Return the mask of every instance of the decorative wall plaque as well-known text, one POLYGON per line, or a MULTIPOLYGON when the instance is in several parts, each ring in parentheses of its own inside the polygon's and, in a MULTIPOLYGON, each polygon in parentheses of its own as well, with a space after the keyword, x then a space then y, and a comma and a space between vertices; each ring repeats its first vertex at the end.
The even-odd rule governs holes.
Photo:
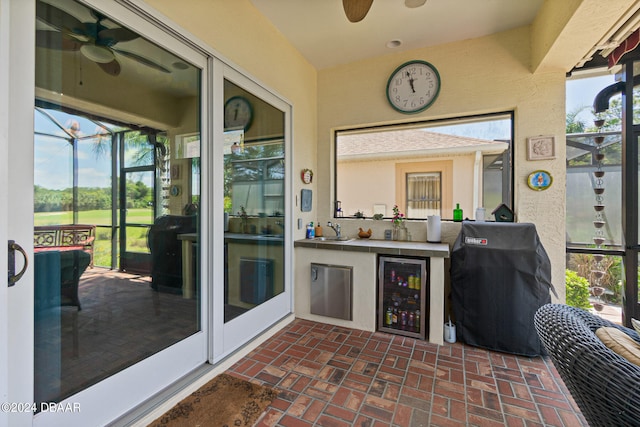
POLYGON ((555 159, 556 155, 555 150, 555 136, 539 136, 537 137, 531 137, 527 139, 527 160, 538 160, 555 159))

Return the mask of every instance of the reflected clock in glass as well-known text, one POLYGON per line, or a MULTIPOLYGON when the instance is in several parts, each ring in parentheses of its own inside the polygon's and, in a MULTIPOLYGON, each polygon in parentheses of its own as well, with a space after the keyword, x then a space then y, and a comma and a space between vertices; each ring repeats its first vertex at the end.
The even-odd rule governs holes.
POLYGON ((399 112, 411 114, 420 112, 431 106, 438 96, 440 89, 440 77, 436 68, 431 64, 425 61, 417 60, 413 60, 400 65, 391 75, 387 83, 386 95, 391 106, 399 112))
POLYGON ((250 126, 253 116, 253 112, 251 104, 246 98, 239 96, 234 96, 225 103, 224 114, 224 125, 226 129, 242 129, 246 131, 250 126))

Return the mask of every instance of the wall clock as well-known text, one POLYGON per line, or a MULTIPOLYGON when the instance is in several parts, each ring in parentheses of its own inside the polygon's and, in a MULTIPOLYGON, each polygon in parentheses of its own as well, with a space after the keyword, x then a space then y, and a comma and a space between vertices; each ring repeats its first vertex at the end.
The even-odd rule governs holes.
POLYGON ((387 83, 386 93, 388 101, 393 108, 400 112, 409 114, 421 112, 433 104, 439 94, 440 88, 440 77, 436 68, 431 64, 425 61, 417 60, 413 60, 400 65, 391 75, 387 83))
POLYGON ((224 124, 225 128, 231 128, 247 130, 251 124, 253 116, 253 112, 251 104, 246 98, 239 96, 231 97, 225 104, 224 113, 224 124))

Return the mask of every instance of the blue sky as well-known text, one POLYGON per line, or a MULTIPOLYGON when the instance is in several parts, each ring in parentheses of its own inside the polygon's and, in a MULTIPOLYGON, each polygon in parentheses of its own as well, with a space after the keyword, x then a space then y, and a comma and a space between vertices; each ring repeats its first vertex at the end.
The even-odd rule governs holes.
POLYGON ((594 99, 598 92, 609 85, 615 82, 613 75, 605 75, 605 76, 568 80, 566 86, 566 112, 574 111, 577 107, 588 106, 587 110, 578 116, 590 126, 594 116, 590 112, 592 109, 594 99))

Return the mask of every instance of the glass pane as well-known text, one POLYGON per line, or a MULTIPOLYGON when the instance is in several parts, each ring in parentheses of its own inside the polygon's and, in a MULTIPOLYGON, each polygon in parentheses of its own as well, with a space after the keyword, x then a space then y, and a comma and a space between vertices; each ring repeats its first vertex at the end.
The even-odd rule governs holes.
POLYGON ((112 254, 112 248, 111 227, 104 227, 96 226, 96 232, 95 241, 93 249, 94 253, 94 265, 97 266, 109 268, 112 266, 113 259, 112 254))
POLYGON ((147 171, 145 172, 125 173, 126 182, 125 197, 125 216, 126 224, 152 224, 154 220, 154 183, 155 171, 147 171))
POLYGON ((618 324, 622 323, 623 274, 622 258, 618 256, 594 254, 584 254, 570 253, 567 258, 566 283, 566 303, 570 305, 588 310, 618 324))
POLYGON ((75 0, 36 1, 36 93, 45 93, 48 99, 35 99, 35 224, 41 226, 34 237, 35 313, 35 398, 37 402, 57 402, 83 390, 179 342, 201 330, 198 240, 200 190, 199 175, 201 70, 121 24, 75 0), (108 44, 99 45, 92 34, 81 34, 98 25, 113 30, 108 44), (194 135, 187 156, 178 149, 178 134, 194 135), (71 25, 76 35, 67 30, 71 25))
POLYGON ((411 218, 425 218, 431 215, 441 215, 441 175, 439 172, 425 173, 413 173, 407 174, 407 209, 406 207, 407 216, 411 218))
POLYGON ((78 157, 77 173, 78 179, 78 219, 80 223, 110 226, 112 222, 112 160, 112 134, 101 137, 96 137, 77 141, 78 157))
MULTIPOLYGON (((640 89, 637 87, 633 87, 633 100, 634 98, 633 107, 633 124, 636 125, 640 124, 640 106, 637 101, 640 97, 640 89)), ((635 69, 639 67, 637 61, 634 65, 634 77, 640 75, 640 70, 635 69)))
POLYGON ((125 132, 124 157, 124 165, 126 168, 153 165, 154 161, 154 146, 149 141, 148 136, 139 132, 125 132))
POLYGON ((567 160, 567 202, 566 219, 567 245, 571 247, 594 246, 594 237, 602 237, 604 240, 602 244, 608 246, 618 246, 622 244, 621 206, 621 137, 619 132, 610 132, 604 136, 600 134, 567 134, 567 147, 573 149, 567 160), (600 144, 595 143, 598 135, 604 138, 600 144), (601 160, 597 160, 599 152, 601 160))
POLYGON ((502 203, 503 197, 503 190, 505 185, 504 181, 505 156, 503 153, 498 155, 489 155, 483 156, 483 206, 498 206, 502 203))
POLYGON ((475 212, 477 200, 483 201, 488 212, 492 211, 502 203, 512 206, 510 190, 502 192, 503 188, 510 189, 510 173, 497 174, 498 184, 489 189, 483 185, 483 179, 473 172, 477 153, 487 156, 504 154, 509 159, 511 155, 512 119, 510 114, 496 114, 487 116, 428 122, 421 122, 370 129, 344 130, 336 132, 336 204, 341 210, 336 216, 353 217, 361 213, 370 218, 377 213, 391 214, 393 205, 399 205, 409 219, 425 219, 433 210, 418 208, 410 204, 405 183, 407 173, 441 171, 440 216, 452 219, 454 206, 459 203, 464 212, 475 212), (491 197, 485 195, 485 190, 491 190, 491 197), (369 190, 375 188, 375 193, 369 190))
POLYGON ((73 214, 72 210, 73 202, 73 146, 69 140, 42 135, 36 135, 34 143, 34 222, 36 226, 56 224, 73 224, 73 214))
POLYGON ((225 81, 225 97, 228 101, 225 117, 226 134, 224 143, 225 187, 225 256, 226 260, 225 283, 225 323, 284 291, 284 184, 285 180, 284 113, 229 81, 225 81))

